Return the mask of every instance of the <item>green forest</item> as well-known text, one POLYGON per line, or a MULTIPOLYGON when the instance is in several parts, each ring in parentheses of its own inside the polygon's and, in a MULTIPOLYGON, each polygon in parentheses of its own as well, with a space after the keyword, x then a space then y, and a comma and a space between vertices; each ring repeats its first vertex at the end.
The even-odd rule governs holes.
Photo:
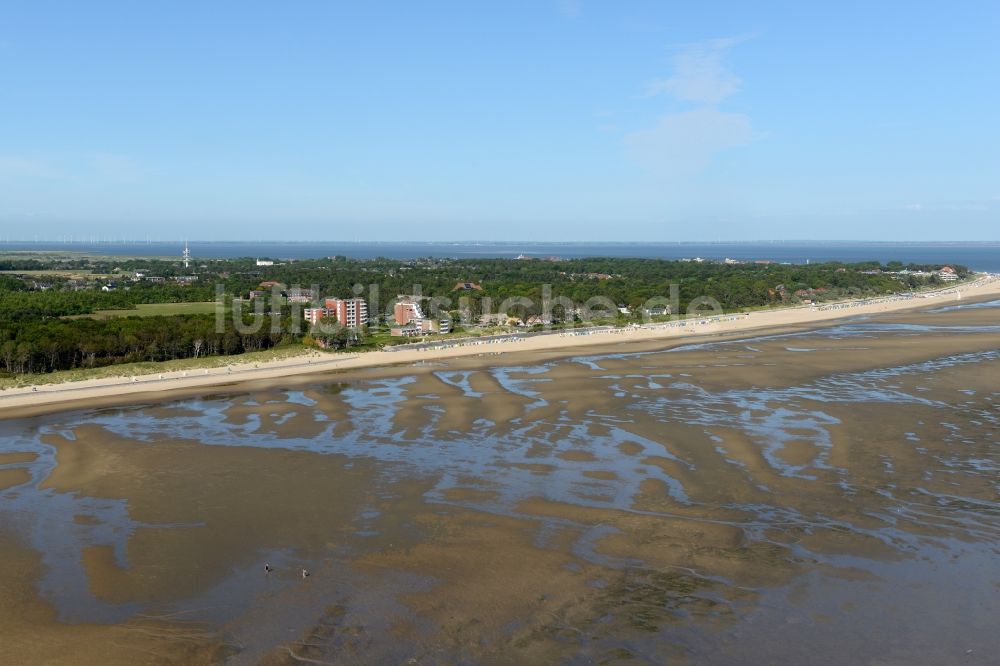
MULTIPOLYGON (((354 260, 345 258, 296 261, 258 267, 253 259, 206 260, 187 270, 175 260, 100 258, 80 258, 55 260, 0 258, 0 347, 0 371, 9 374, 37 373, 124 363, 235 354, 310 340, 309 330, 294 318, 291 306, 273 295, 294 287, 314 290, 322 298, 360 295, 368 300, 375 331, 396 296, 415 294, 442 299, 457 321, 473 322, 508 298, 529 298, 535 305, 521 307, 521 315, 538 314, 544 294, 580 304, 596 296, 632 310, 632 316, 616 315, 619 324, 640 319, 642 306, 650 299, 669 296, 671 285, 678 285, 681 312, 697 297, 713 297, 728 311, 794 304, 807 294, 812 301, 869 296, 908 291, 941 283, 936 275, 915 275, 917 271, 934 272, 942 266, 865 263, 796 265, 768 263, 729 264, 710 262, 609 258, 554 260, 483 259, 354 260), (214 315, 126 316, 103 319, 69 318, 105 310, 130 309, 139 304, 204 302, 216 300, 220 293, 227 316, 218 321, 214 315), (249 297, 254 290, 260 307, 280 313, 281 325, 272 329, 270 314, 255 328, 252 313, 243 313, 244 328, 235 326, 230 315, 234 300, 249 297)), ((962 279, 969 274, 964 266, 952 265, 962 279)), ((248 301, 241 301, 244 310, 253 310, 248 301)))

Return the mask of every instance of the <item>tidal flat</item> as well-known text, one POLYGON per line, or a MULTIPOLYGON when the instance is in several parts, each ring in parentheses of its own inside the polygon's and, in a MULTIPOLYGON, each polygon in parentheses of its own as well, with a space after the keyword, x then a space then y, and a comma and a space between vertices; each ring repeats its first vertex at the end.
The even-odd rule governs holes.
POLYGON ((672 346, 623 344, 570 355, 522 353, 348 372, 269 386, 242 387, 151 403, 78 410, 0 422, 0 663, 320 663, 990 663, 1000 649, 995 623, 1000 606, 1000 302, 862 317, 826 327, 672 346))

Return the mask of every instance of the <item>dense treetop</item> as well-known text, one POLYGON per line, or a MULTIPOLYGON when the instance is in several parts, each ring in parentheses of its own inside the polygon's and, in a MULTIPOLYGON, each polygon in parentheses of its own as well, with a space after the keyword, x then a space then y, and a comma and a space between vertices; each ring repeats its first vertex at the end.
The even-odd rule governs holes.
MULTIPOLYGON (((33 372, 143 360, 161 360, 211 354, 235 354, 302 339, 310 333, 305 326, 286 325, 280 333, 239 334, 228 317, 223 331, 212 315, 178 315, 170 317, 119 317, 106 320, 65 318, 89 314, 98 310, 134 308, 138 304, 214 301, 220 292, 227 308, 267 282, 279 283, 256 297, 279 310, 286 323, 291 322, 289 305, 271 297, 293 287, 312 289, 321 297, 360 295, 368 301, 372 316, 384 315, 397 295, 412 294, 449 300, 448 310, 461 310, 466 319, 494 311, 503 300, 524 296, 537 305, 521 308, 523 314, 538 313, 543 296, 568 298, 578 305, 597 296, 638 313, 647 299, 668 297, 672 285, 677 285, 682 312, 694 298, 709 296, 729 310, 794 303, 804 298, 818 300, 894 293, 941 282, 934 272, 943 265, 861 264, 828 263, 805 265, 766 263, 729 264, 710 262, 595 257, 565 260, 475 259, 357 260, 342 258, 294 261, 259 267, 254 259, 202 260, 186 270, 177 260, 98 258, 0 258, 0 321, 0 371, 33 372), (478 289, 456 290, 456 284, 473 283, 478 289)), ((951 265, 962 278, 969 274, 965 266, 951 265)))

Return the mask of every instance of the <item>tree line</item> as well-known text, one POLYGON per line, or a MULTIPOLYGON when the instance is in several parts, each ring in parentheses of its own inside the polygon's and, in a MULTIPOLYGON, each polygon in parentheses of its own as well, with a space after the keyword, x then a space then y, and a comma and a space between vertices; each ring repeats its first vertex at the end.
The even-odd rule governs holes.
POLYGON ((205 356, 236 355, 246 352, 263 350, 299 339, 295 331, 289 331, 289 320, 282 321, 282 332, 271 332, 270 322, 260 327, 248 326, 239 331, 229 317, 221 332, 213 315, 175 315, 177 316, 127 317, 104 319, 33 319, 16 323, 8 321, 0 322, 0 365, 6 373, 39 373, 80 368, 94 368, 123 363, 172 360, 205 356))
MULTIPOLYGON (((229 317, 220 331, 213 315, 189 315, 113 318, 105 320, 64 318, 107 309, 128 309, 143 303, 214 301, 216 284, 222 284, 229 300, 259 286, 262 281, 275 281, 289 286, 318 287, 320 296, 350 296, 357 284, 364 285, 363 297, 375 286, 380 303, 368 302, 372 314, 383 314, 397 294, 412 294, 418 284, 423 296, 450 298, 453 312, 464 298, 468 316, 477 317, 487 309, 486 298, 491 300, 493 313, 505 298, 526 297, 536 303, 534 310, 523 314, 538 314, 545 288, 552 298, 565 298, 580 304, 596 296, 636 310, 651 298, 669 296, 671 285, 678 285, 682 312, 692 300, 705 296, 718 300, 726 310, 765 306, 791 299, 797 290, 825 290, 818 298, 877 295, 911 289, 935 281, 913 276, 891 276, 874 269, 900 271, 904 265, 822 263, 809 265, 700 263, 651 259, 589 258, 556 261, 500 259, 353 260, 342 258, 293 262, 260 268, 250 259, 208 261, 195 271, 199 280, 193 285, 133 283, 126 289, 105 292, 95 289, 76 290, 66 282, 45 290, 30 289, 30 280, 0 274, 0 369, 8 373, 43 372, 142 361, 159 361, 211 355, 233 355, 300 340, 309 332, 333 348, 365 344, 354 332, 338 331, 328 334, 291 328, 289 308, 283 307, 281 333, 271 333, 268 325, 254 332, 237 330, 229 317), (454 291, 456 284, 468 282, 481 286, 481 290, 454 291)), ((134 259, 134 265, 163 275, 175 262, 134 259)), ((119 262, 74 261, 76 269, 109 272, 119 262)), ((33 260, 17 264, 16 270, 41 270, 48 266, 33 260)), ((910 265, 910 270, 935 270, 941 266, 910 265)), ((965 266, 953 265, 961 278, 969 273, 965 266)))

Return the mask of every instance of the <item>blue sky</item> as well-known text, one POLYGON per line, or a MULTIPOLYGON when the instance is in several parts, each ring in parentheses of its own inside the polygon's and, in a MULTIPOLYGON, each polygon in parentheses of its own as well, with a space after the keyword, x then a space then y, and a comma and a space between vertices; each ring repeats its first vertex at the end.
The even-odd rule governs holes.
POLYGON ((7 3, 0 12, 0 238, 54 238, 70 235, 128 238, 423 240, 730 240, 781 239, 968 240, 1000 238, 1000 5, 994 2, 596 2, 585 0, 514 2, 49 2, 7 3))

